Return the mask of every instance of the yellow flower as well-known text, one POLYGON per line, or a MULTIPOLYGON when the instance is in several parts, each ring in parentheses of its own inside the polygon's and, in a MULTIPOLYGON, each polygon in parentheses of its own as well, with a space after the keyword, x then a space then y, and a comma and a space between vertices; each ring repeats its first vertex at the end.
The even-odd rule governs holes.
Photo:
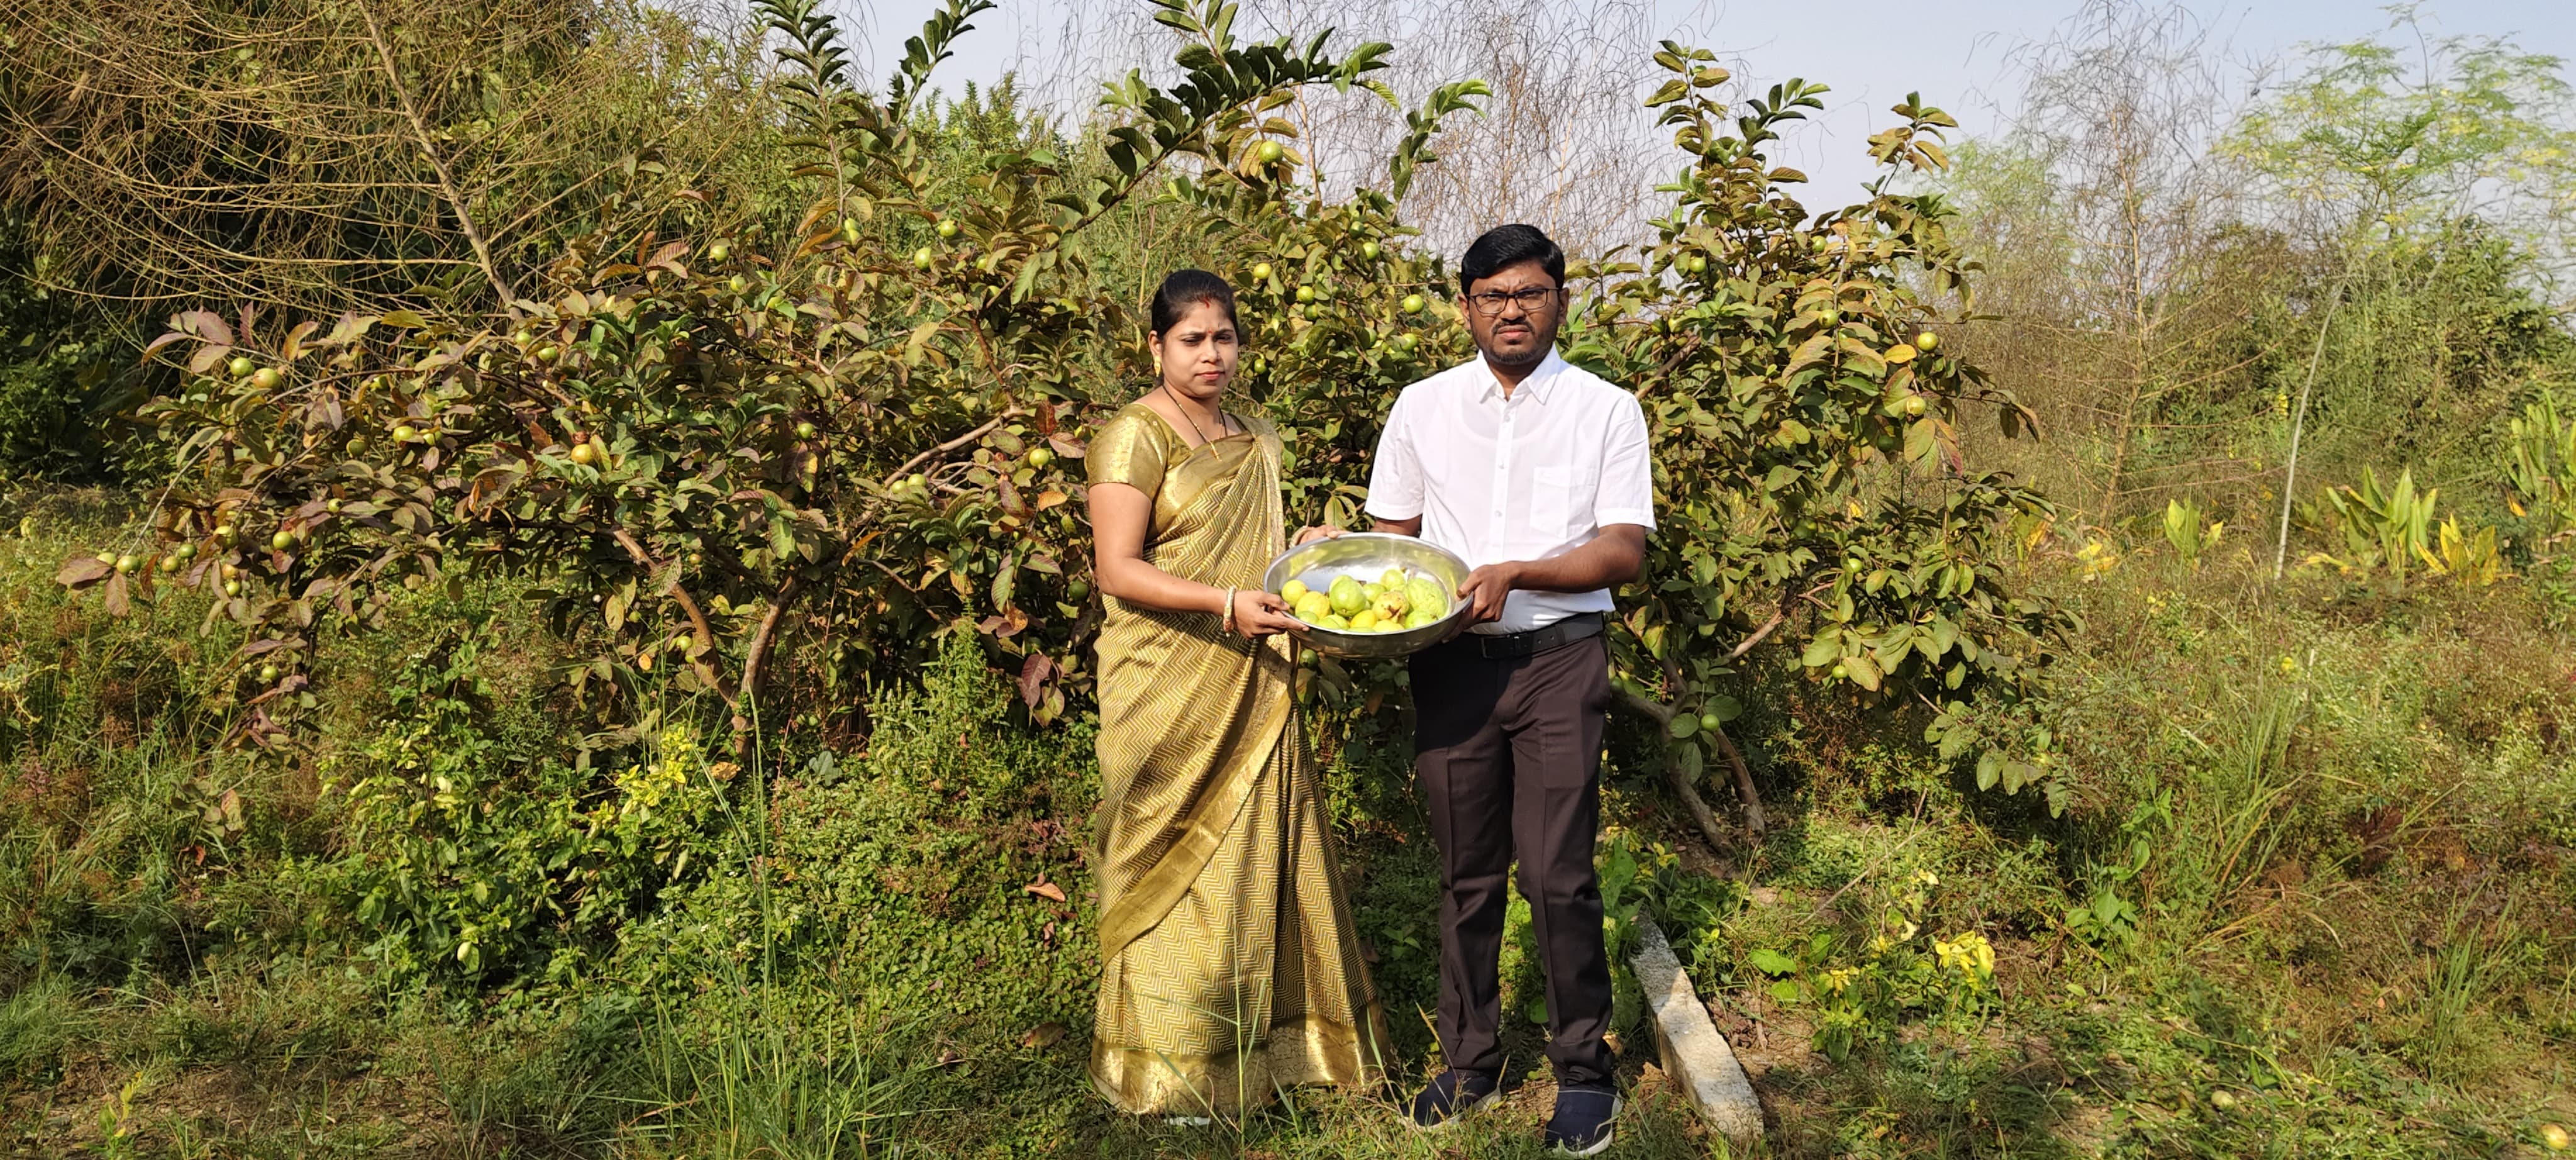
POLYGON ((1994 962, 1993 947, 1983 935, 1970 930, 1945 940, 1936 940, 1934 948, 1937 960, 1943 968, 1955 971, 1969 984, 1982 984, 1991 978, 1994 962))
POLYGON ((2093 582, 2114 569, 2120 561, 2120 553, 2116 544, 2108 539, 2087 541, 2075 554, 2080 566, 2080 579, 2085 582, 2093 582))
POLYGON ((2285 675, 2293 675, 2297 672, 2298 666, 2294 658, 2285 654, 2278 659, 2281 672, 2285 675))

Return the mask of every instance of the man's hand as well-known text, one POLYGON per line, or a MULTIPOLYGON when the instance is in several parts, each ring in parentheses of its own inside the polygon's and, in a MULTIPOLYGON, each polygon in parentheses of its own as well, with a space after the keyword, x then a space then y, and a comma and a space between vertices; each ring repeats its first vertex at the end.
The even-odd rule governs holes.
POLYGON ((1458 594, 1466 604, 1466 624, 1487 623, 1498 619, 1503 612, 1508 595, 1517 587, 1525 564, 1518 561, 1509 561, 1475 568, 1459 586, 1458 594))
POLYGON ((1301 546, 1318 540, 1336 538, 1346 534, 1346 530, 1337 526, 1327 525, 1316 525, 1302 528, 1294 537, 1293 544, 1301 546))
POLYGON ((1646 530, 1639 525, 1606 525, 1592 541, 1570 552, 1534 561, 1506 561, 1475 568, 1460 586, 1459 595, 1468 602, 1467 624, 1490 622, 1501 617, 1506 599, 1512 591, 1580 592, 1632 582, 1638 576, 1645 546, 1646 530))

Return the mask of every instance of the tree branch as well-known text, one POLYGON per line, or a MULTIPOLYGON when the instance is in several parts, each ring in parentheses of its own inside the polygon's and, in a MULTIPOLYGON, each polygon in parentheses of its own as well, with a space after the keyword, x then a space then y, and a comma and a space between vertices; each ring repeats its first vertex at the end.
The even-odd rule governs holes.
POLYGON ((1019 408, 1013 407, 1004 411, 988 422, 957 437, 916 455, 891 472, 886 478, 888 485, 904 476, 921 464, 941 455, 973 442, 997 428, 1006 420, 1024 414, 1019 408))
POLYGON ((766 661, 776 642, 776 631, 787 610, 801 594, 805 585, 802 574, 791 573, 774 597, 755 629, 744 663, 739 695, 746 704, 756 697, 767 668, 766 661))
MULTIPOLYGON (((697 647, 690 651, 689 660, 702 683, 720 696, 725 696, 722 683, 714 669, 704 658, 713 650, 715 637, 701 609, 680 584, 675 570, 665 592, 679 603, 690 620, 697 637, 697 647)), ((612 529, 613 537, 648 574, 659 574, 663 569, 632 535, 623 528, 612 529)))
POLYGON ((1758 837, 1767 830, 1766 816, 1748 768, 1739 751, 1725 731, 1721 728, 1709 731, 1714 735, 1733 771, 1736 788, 1744 806, 1749 832, 1758 837))
MULTIPOLYGON (((1749 771, 1731 740, 1721 729, 1707 730, 1715 735, 1735 774, 1735 788, 1744 807, 1749 832, 1758 837, 1766 830, 1766 824, 1757 789, 1750 778, 1749 771)), ((1668 689, 1677 688, 1681 685, 1680 665, 1676 657, 1668 655, 1663 659, 1668 689)))
POLYGON ((1739 659, 1766 639, 1785 622, 1785 606, 1776 611, 1771 618, 1729 653, 1726 659, 1730 661, 1739 659))
POLYGON ((399 69, 370 5, 363 0, 357 6, 366 22, 369 37, 389 84, 417 143, 437 174, 441 194, 458 220, 459 226, 474 250, 480 266, 505 310, 514 299, 514 293, 499 273, 489 247, 462 198, 448 164, 435 147, 425 123, 399 73, 399 69))
MULTIPOLYGON (((1717 852, 1724 853, 1732 846, 1713 811, 1685 776, 1678 763, 1666 752, 1660 759, 1668 783, 1680 799, 1704 838, 1717 852)), ((1653 719, 1660 728, 1669 724, 1674 711, 1624 688, 1619 694, 1631 707, 1653 719)))

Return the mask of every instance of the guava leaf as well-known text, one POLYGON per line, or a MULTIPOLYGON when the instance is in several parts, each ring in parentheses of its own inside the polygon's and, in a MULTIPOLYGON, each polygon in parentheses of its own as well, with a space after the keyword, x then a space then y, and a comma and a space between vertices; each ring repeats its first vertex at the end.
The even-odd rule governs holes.
POLYGON ((1843 658, 1848 676, 1864 688, 1875 692, 1881 687, 1882 673, 1877 664, 1867 656, 1855 654, 1843 658))
POLYGON ((1044 689, 1045 682, 1055 667, 1051 658, 1042 653, 1032 653, 1023 664, 1018 680, 1018 688, 1025 705, 1032 707, 1036 706, 1044 689))
POLYGON ((77 556, 65 561, 57 573, 57 582, 68 588, 76 590, 103 580, 113 572, 113 565, 98 560, 93 556, 77 556))

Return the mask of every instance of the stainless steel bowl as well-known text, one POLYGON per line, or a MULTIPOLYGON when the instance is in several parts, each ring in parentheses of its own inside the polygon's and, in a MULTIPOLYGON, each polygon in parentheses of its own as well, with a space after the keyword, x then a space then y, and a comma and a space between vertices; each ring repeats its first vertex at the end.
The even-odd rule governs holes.
POLYGON ((1388 567, 1431 578, 1451 594, 1450 608, 1442 618, 1422 627, 1387 633, 1355 633, 1308 626, 1306 644, 1328 655, 1350 658, 1379 659, 1404 656, 1447 639, 1461 626, 1465 605, 1454 593, 1471 570, 1459 556, 1414 537, 1377 533, 1352 533, 1291 548, 1270 563, 1263 580, 1265 589, 1276 594, 1291 580, 1301 580, 1311 589, 1326 590, 1337 577, 1348 576, 1363 582, 1375 581, 1388 567))

